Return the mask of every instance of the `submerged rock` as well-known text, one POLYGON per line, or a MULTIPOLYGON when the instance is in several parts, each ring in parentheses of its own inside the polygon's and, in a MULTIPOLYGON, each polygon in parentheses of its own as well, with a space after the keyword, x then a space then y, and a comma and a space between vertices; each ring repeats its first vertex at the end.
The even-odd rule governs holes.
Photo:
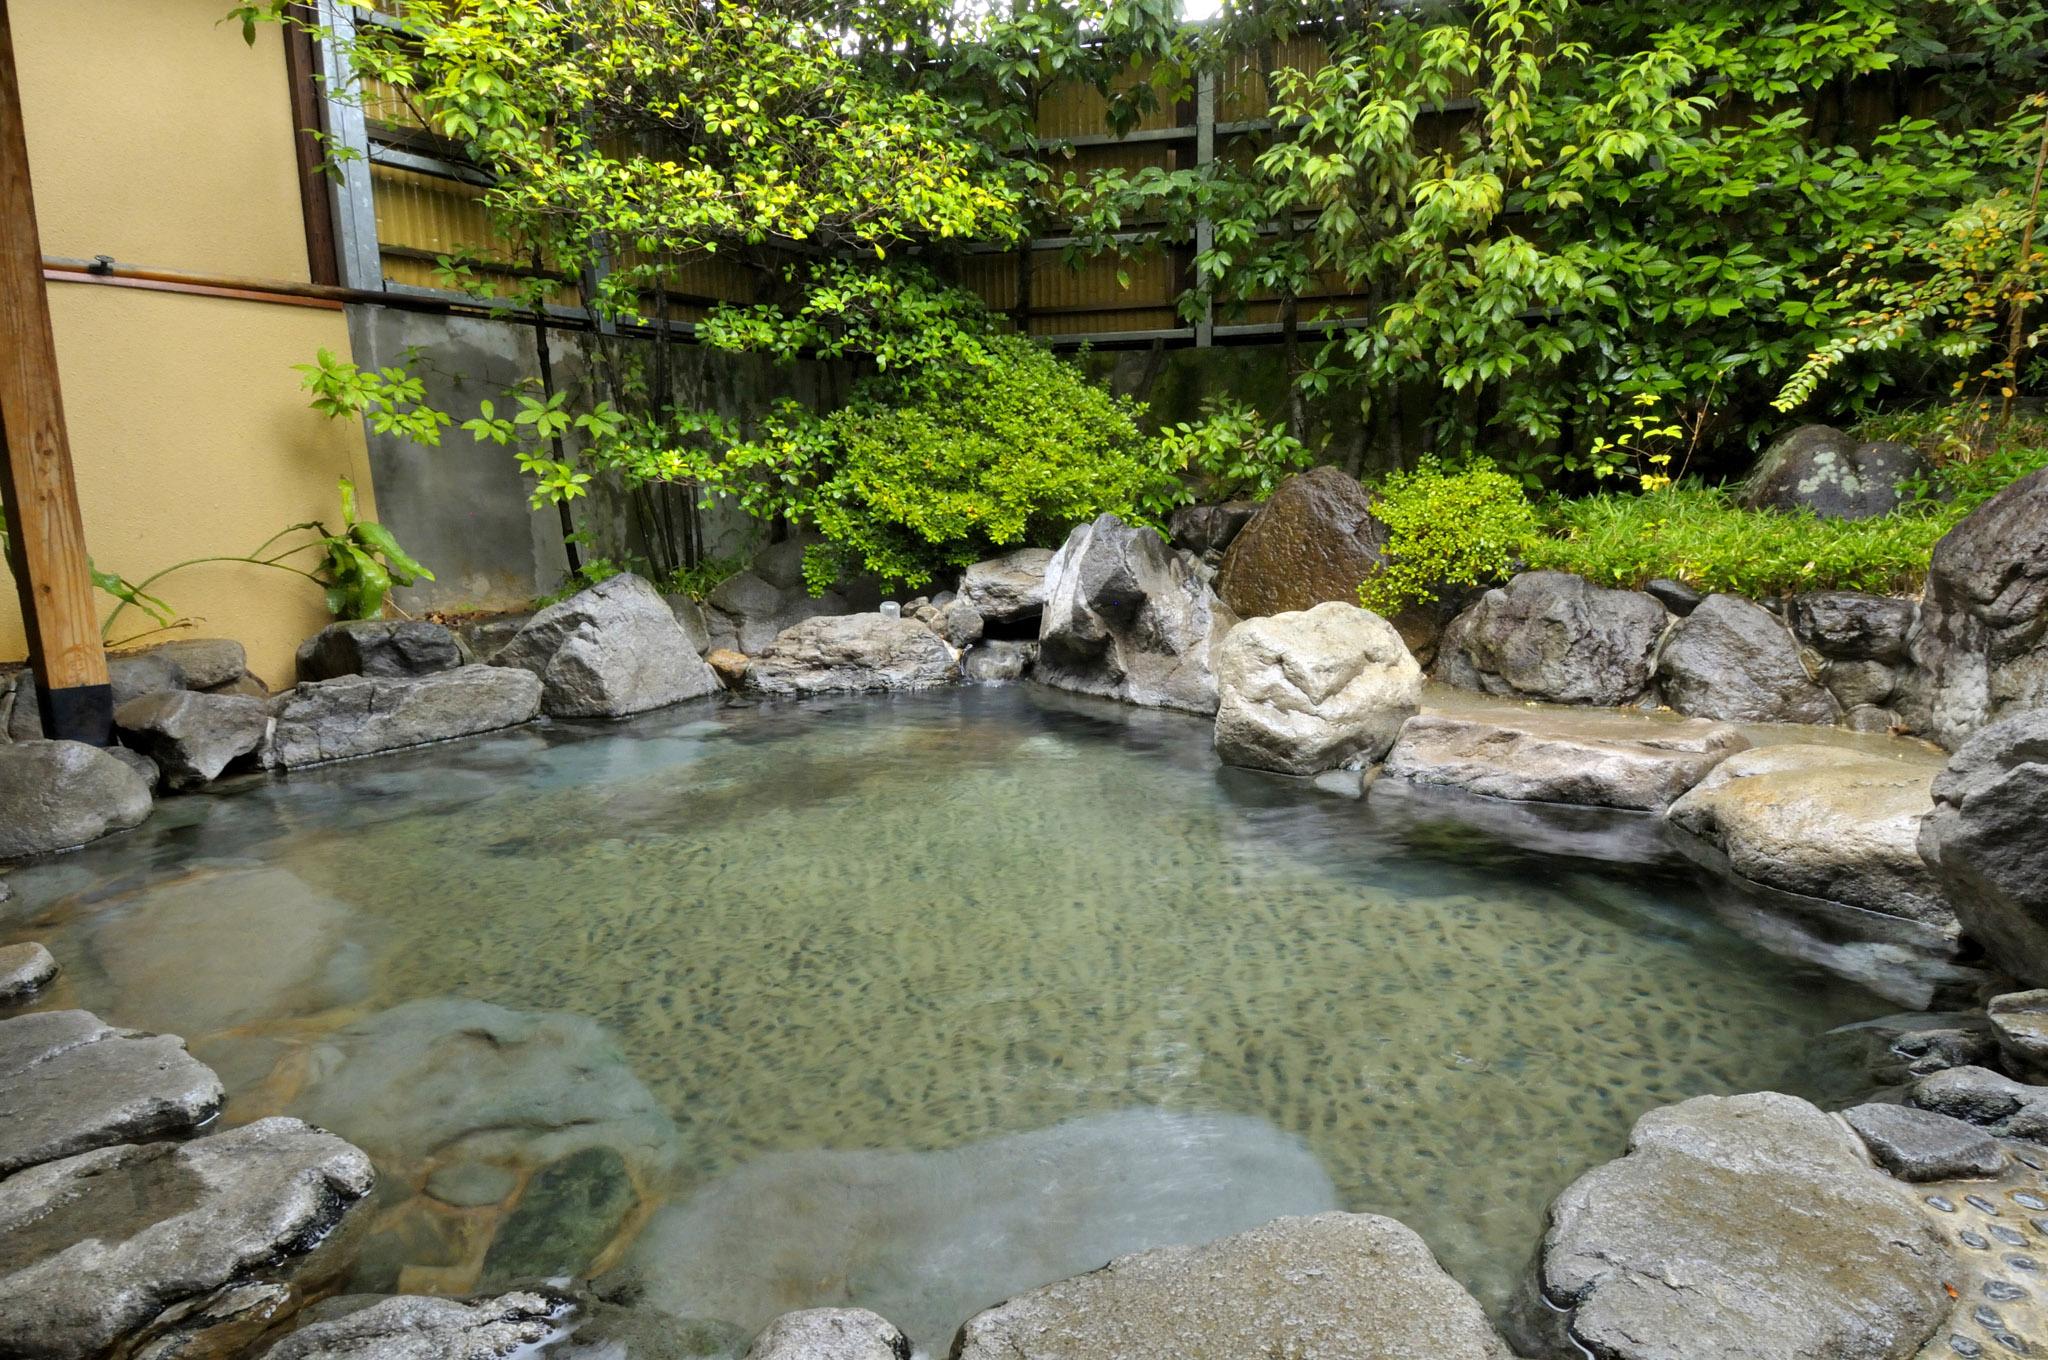
POLYGON ((352 676, 299 686, 281 702, 269 752, 273 763, 288 769, 379 753, 519 725, 540 715, 543 682, 528 670, 513 667, 467 666, 455 670, 414 678, 352 676))
POLYGON ((1837 746, 1792 744, 1757 748, 1730 757, 1669 808, 1669 821, 1722 850, 1736 874, 1773 888, 1843 903, 1953 931, 1956 919, 1946 896, 1918 852, 1921 819, 1932 809, 1932 768, 1837 746))
POLYGON ((837 692, 920 690, 950 683, 959 678, 958 654, 943 638, 919 621, 872 613, 808 619, 786 630, 754 658, 744 680, 749 690, 772 695, 806 695, 837 692))
POLYGON ((1739 597, 1717 593, 1675 625, 1660 654, 1657 673, 1667 703, 1683 714, 1726 720, 1769 722, 1832 723, 1840 711, 1834 698, 1809 674, 1795 638, 1770 611, 1739 597))
POLYGON ((1287 477, 1234 537, 1218 574, 1218 589, 1226 605, 1241 618, 1302 611, 1328 601, 1356 602, 1359 585, 1382 565, 1387 529, 1372 513, 1373 493, 1338 467, 1321 466, 1287 477))
POLYGON ((1046 572, 1054 553, 1049 549, 1027 547, 966 567, 959 582, 958 598, 989 623, 1006 624, 1033 619, 1041 615, 1046 597, 1046 572))
POLYGON ((1127 526, 1114 515, 1075 528, 1048 566, 1036 678, 1052 686, 1148 706, 1212 714, 1218 704, 1213 654, 1235 619, 1196 572, 1151 529, 1127 526))
POLYGON ((1983 944, 1994 963, 2027 982, 2048 985, 2048 835, 2043 834, 2043 809, 2048 807, 2048 708, 2007 718, 1980 731, 1958 750, 1932 785, 1933 810, 1921 823, 1918 848, 1948 897, 1965 933, 1983 944))
POLYGON ((46 1162, 127 1141, 187 1133, 218 1114, 225 1098, 222 1085, 211 1071, 190 1057, 181 1038, 113 1028, 82 1009, 34 1013, 0 1021, 0 1177, 46 1162))
POLYGON ((1809 510, 1823 518, 1861 520, 1889 513, 1901 504, 1900 482, 1926 471, 1926 460, 1910 445, 1889 441, 1860 442, 1829 426, 1805 425, 1786 433, 1769 446, 1739 493, 1739 503, 1750 509, 1809 510))
POLYGON ((1776 1093, 1690 1099, 1643 1115, 1630 1135, 1628 1155, 1585 1174, 1554 1201, 1531 1285, 1515 1307, 1510 1334, 1525 1354, 1543 1357, 1591 1354, 1612 1360, 1759 1360, 1764 1356, 1826 1360, 1909 1360, 1948 1316, 1955 1263, 1942 1237, 1906 1187, 1866 1163, 1854 1134, 1807 1102, 1776 1093))
POLYGON ((456 634, 442 625, 424 620, 345 620, 328 625, 300 646, 295 657, 300 681, 319 681, 350 675, 411 677, 455 669, 466 661, 456 634))
POLYGON ((911 1360, 911 1346, 902 1332, 881 1316, 858 1308, 820 1308, 788 1313, 768 1325, 755 1339, 745 1360, 911 1360))
POLYGON ((194 787, 214 780, 234 761, 254 753, 267 735, 270 719, 268 703, 253 697, 169 691, 133 699, 116 710, 115 721, 125 741, 153 761, 173 790, 194 787))
POLYGON ((42 944, 34 942, 0 946, 0 1006, 14 1005, 36 994, 55 978, 59 970, 56 960, 42 944))
POLYGON ((146 820, 154 806, 148 786, 136 772, 103 749, 77 742, 33 739, 0 744, 0 859, 20 858, 74 848, 114 832, 131 828, 146 820))
POLYGON ((1733 727, 1701 721, 1668 722, 1642 714, 1507 709, 1484 717, 1426 712, 1403 726, 1382 775, 1513 801, 1559 803, 1643 811, 1662 811, 1727 757, 1751 744, 1733 727))
POLYGON ((2005 1157, 1992 1137, 1967 1123, 1933 1111, 1892 1104, 1864 1104, 1843 1112, 1843 1118, 1862 1140, 1880 1166, 1900 1180, 1915 1183, 1962 1178, 1994 1177, 2004 1169, 2005 1157))
POLYGON ((524 668, 541 677, 545 684, 542 706, 549 716, 567 718, 620 718, 715 692, 718 682, 668 605, 647 581, 623 572, 539 612, 493 658, 497 666, 524 668))
POLYGON ((1902 711, 1910 727, 1955 750, 1977 729, 2009 715, 2048 706, 2048 468, 2016 481, 1956 525, 1933 549, 1922 605, 1909 645, 1916 667, 1902 711))
POLYGON ((1641 702, 1650 687, 1654 653, 1671 617, 1661 604, 1644 593, 1599 588, 1573 574, 1545 571, 1518 574, 1504 587, 1490 590, 1446 628, 1437 653, 1435 676, 1448 683, 1493 694, 1563 703, 1615 707, 1641 702))
POLYGON ((1416 713, 1422 690, 1422 671, 1390 623, 1353 603, 1331 601, 1301 612, 1281 613, 1242 622, 1227 635, 1217 653, 1218 707, 1214 732, 1214 748, 1226 764, 1300 775, 1381 759, 1403 723, 1416 713))
POLYGON ((1442 1269, 1418 1235, 1391 1218, 1327 1212, 1313 1217, 1279 1219, 1258 1228, 1198 1246, 1166 1246, 1119 1258, 1096 1271, 1030 1291, 971 1319, 962 1327, 953 1349, 953 1360, 1123 1360, 1127 1357, 1172 1357, 1176 1360, 1239 1360, 1278 1355, 1294 1360, 1512 1360, 1475 1300, 1442 1269))
POLYGON ((175 1355, 219 1354, 192 1315, 238 1337, 252 1301, 266 1322, 287 1318, 302 1298, 330 1286, 346 1262, 342 1223, 370 1191, 374 1179, 368 1159, 340 1139, 291 1119, 269 1119, 190 1142, 106 1147, 16 1173, 0 1183, 0 1351, 21 1360, 71 1360, 108 1353, 151 1354, 150 1342, 166 1333, 179 1337, 175 1355), (226 1293, 253 1290, 263 1297, 221 1308, 226 1293))
POLYGON ((647 1304, 681 1315, 724 1317, 754 1328, 791 1309, 843 1304, 870 1308, 900 1325, 923 1351, 939 1356, 960 1321, 1003 1298, 1161 1242, 1201 1240, 1250 1228, 1280 1214, 1315 1213, 1335 1206, 1337 1191, 1303 1142, 1254 1117, 1138 1110, 1075 1119, 1035 1132, 1001 1136, 942 1151, 809 1151, 765 1154, 658 1214, 634 1245, 624 1274, 642 1283, 647 1304))

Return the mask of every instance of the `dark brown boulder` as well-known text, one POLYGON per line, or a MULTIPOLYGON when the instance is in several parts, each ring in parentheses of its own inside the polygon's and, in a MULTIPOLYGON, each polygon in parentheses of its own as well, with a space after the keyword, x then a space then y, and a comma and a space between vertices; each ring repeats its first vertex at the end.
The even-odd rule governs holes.
POLYGON ((1340 469, 1323 465, 1288 478, 1230 544, 1216 583, 1226 605, 1243 619, 1305 609, 1327 601, 1356 602, 1359 584, 1382 565, 1387 529, 1372 513, 1373 493, 1340 469))

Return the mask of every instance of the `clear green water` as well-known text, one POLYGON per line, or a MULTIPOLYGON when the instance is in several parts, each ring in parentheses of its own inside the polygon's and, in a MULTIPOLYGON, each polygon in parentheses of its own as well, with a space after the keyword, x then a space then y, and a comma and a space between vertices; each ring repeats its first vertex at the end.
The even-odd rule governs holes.
MULTIPOLYGON (((1764 950, 1718 925, 1689 877, 1519 852, 1452 817, 1420 819, 1215 764, 1205 722, 1007 688, 765 709, 692 707, 617 726, 534 729, 167 803, 141 832, 15 875, 0 939, 43 938, 68 969, 52 1005, 84 1005, 122 1023, 186 1034, 231 1083, 231 1120, 288 1107, 333 1075, 336 1030, 414 1000, 454 997, 595 1020, 631 1073, 577 1069, 570 1103, 615 1100, 635 1076, 660 1110, 626 1120, 642 1206, 613 1238, 542 1223, 563 1272, 627 1260, 660 1304, 757 1327, 776 1308, 851 1300, 897 1310, 931 1347, 972 1307, 1149 1241, 1221 1231, 1328 1203, 1402 1218, 1489 1304, 1498 1303, 1533 1251, 1546 1202, 1585 1167, 1614 1155, 1643 1109, 1701 1093, 1773 1088, 1811 1094, 1804 1055, 1828 1028, 1898 1009, 1856 985, 1764 950)), ((403 1217, 426 1163, 457 1160, 439 1143, 381 1157, 390 1221, 365 1284, 464 1288, 498 1211, 403 1217)), ((394 1109, 499 1098, 516 1112, 534 1080, 467 1058, 435 1088, 394 1065, 388 1094, 330 1099, 319 1112, 342 1135, 391 1146, 394 1109)), ((562 1151, 555 1143, 463 1145, 500 1168, 562 1151)), ((573 1213, 611 1213, 595 1191, 573 1213)))

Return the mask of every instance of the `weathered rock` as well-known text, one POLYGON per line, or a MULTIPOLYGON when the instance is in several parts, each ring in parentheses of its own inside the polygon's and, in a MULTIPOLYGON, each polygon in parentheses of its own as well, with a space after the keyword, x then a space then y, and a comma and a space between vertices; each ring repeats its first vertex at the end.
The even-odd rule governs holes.
POLYGON ((957 597, 943 605, 928 603, 909 613, 910 617, 930 628, 956 650, 969 646, 982 637, 985 625, 983 618, 974 608, 957 597))
POLYGON ((0 946, 0 1006, 17 1004, 43 989, 57 974, 59 969, 55 959, 42 944, 34 942, 0 946))
POLYGON ((1925 459, 1910 445, 1887 441, 1860 442, 1828 426, 1801 426, 1780 437, 1767 449, 1739 494, 1740 503, 1750 509, 1809 510, 1824 518, 1860 520, 1891 512, 1900 505, 1900 482, 1926 471, 1925 459))
POLYGON ((1953 750, 1978 728, 2010 714, 2048 705, 2048 468, 2018 480, 1962 520, 1934 548, 1920 613, 1909 644, 1917 668, 1910 697, 1901 708, 1910 726, 1953 750))
POLYGON ((1931 809, 1932 769, 1925 765, 1834 746, 1793 744, 1762 747, 1730 756, 1668 810, 1669 821, 1720 848, 1737 874, 1774 888, 1842 903, 1953 930, 1956 919, 1941 889, 1917 852, 1921 818, 1931 809))
POLYGON ((977 684, 1003 684, 1021 679, 1032 669, 1038 655, 1038 643, 994 640, 977 644, 962 657, 962 678, 977 684))
POLYGON ((1234 538, 1217 575, 1219 592, 1226 605, 1241 618, 1304 610, 1328 601, 1356 602, 1359 584, 1382 565, 1387 529, 1372 513, 1373 493, 1340 469, 1322 465, 1287 478, 1234 538))
POLYGON ((1114 698, 1140 705, 1212 713, 1217 704, 1214 651, 1236 620, 1182 556, 1173 552, 1153 529, 1128 527, 1111 514, 1077 527, 1048 564, 1036 678, 1055 687, 1114 698))
POLYGON ((1681 618, 1689 615, 1706 597, 1685 583, 1669 578, 1655 578, 1643 584, 1642 591, 1665 606, 1673 615, 1681 618))
POLYGON ((1184 506, 1174 511, 1169 520, 1167 537, 1172 545, 1208 559, 1217 558, 1226 551, 1259 510, 1259 505, 1253 501, 1238 500, 1213 504, 1184 506))
POLYGON ((540 677, 522 668, 477 665, 414 678, 353 676, 299 686, 281 702, 270 746, 270 760, 287 769, 430 743, 526 723, 540 715, 543 687, 540 677))
POLYGON ((772 695, 806 695, 835 692, 919 690, 949 683, 959 678, 958 653, 931 629, 916 621, 874 613, 808 619, 790 628, 754 658, 744 680, 749 690, 772 695))
POLYGON ((313 1321, 266 1352, 265 1360, 502 1360, 522 1351, 529 1352, 558 1335, 574 1310, 573 1300, 555 1289, 540 1286, 473 1301, 411 1296, 389 1298, 338 1318, 313 1321))
POLYGON ((2024 1084, 1979 1066, 1962 1066, 1939 1071, 1917 1081, 1907 1099, 1916 1108, 1935 1111, 1985 1129, 1993 1135, 2039 1142, 2048 1141, 2048 1087, 2024 1084))
POLYGON ((1825 1069, 1846 1075, 1853 1071, 1860 1075, 1863 1091, 1909 1085, 1917 1078, 1955 1067, 1978 1065, 1995 1059, 1998 1047, 1982 1012, 1910 1012, 1837 1027, 1821 1037, 1810 1056, 1825 1069))
POLYGON ((2048 836, 2042 833, 2043 808, 2048 808, 2048 710, 2038 710, 2002 720, 1980 731, 1958 750, 1932 786, 1934 808, 1921 824, 1918 848, 1950 901, 1965 933, 1981 942, 1998 965, 2028 983, 2048 985, 2048 836))
POLYGON ((706 654, 705 659, 722 685, 728 689, 736 690, 743 687, 748 673, 752 665, 752 659, 744 653, 728 648, 715 648, 706 654))
POLYGON ((1865 1104, 1843 1111, 1843 1117, 1862 1140, 1878 1164, 1895 1177, 1911 1183, 1996 1176, 2005 1168, 2005 1158, 1994 1139, 1970 1124, 1933 1111, 1892 1104, 1865 1104))
POLYGON ((134 827, 147 818, 153 806, 148 786, 132 769, 102 749, 76 742, 33 739, 0 744, 0 859, 25 857, 73 848, 110 833, 134 827))
POLYGON ((181 664, 170 655, 153 650, 109 657, 108 664, 114 703, 118 706, 145 694, 187 688, 187 679, 181 664))
POLYGON ((1901 662, 1907 658, 1908 636, 1919 609, 1913 600, 1844 591, 1807 592, 1792 598, 1788 612, 1790 625, 1799 640, 1831 660, 1901 662))
POLYGON ((1006 624, 1039 617, 1045 604, 1046 572, 1054 554, 1049 549, 1026 547, 965 568, 956 595, 989 623, 1006 624))
POLYGON ((853 609, 847 597, 835 591, 814 598, 803 586, 799 569, 797 579, 778 586, 753 571, 741 572, 720 583, 705 598, 712 648, 727 648, 754 655, 768 648, 783 631, 809 618, 844 615, 853 609))
POLYGON ((911 1360, 910 1342, 898 1328, 875 1313, 859 1308, 817 1308, 785 1314, 769 1324, 755 1339, 747 1354, 747 1360, 911 1360))
POLYGON ((1697 720, 1674 722, 1645 715, 1529 709, 1478 716, 1426 712, 1404 725, 1383 769, 1383 776, 1462 789, 1470 793, 1514 801, 1558 803, 1659 812, 1695 785, 1726 757, 1750 745, 1733 727, 1697 720))
POLYGON ((1897 734, 1902 732, 1899 716, 1894 710, 1868 705, 1858 705, 1845 712, 1841 720, 1841 725, 1853 731, 1870 734, 1897 734))
POLYGON ((589 1263, 596 1260, 619 1233, 640 1200, 622 1153, 610 1147, 587 1147, 566 1156, 535 1171, 515 1207, 493 1237, 482 1268, 485 1282, 540 1278, 561 1270, 563 1262, 589 1263))
POLYGON ((1675 625, 1659 656, 1657 674, 1670 707, 1688 715, 1738 721, 1832 723, 1839 712, 1834 698, 1809 674, 1796 641, 1778 619, 1760 606, 1734 595, 1711 595, 1693 613, 1675 625))
POLYGON ((1986 1007, 1988 1021, 2007 1069, 2025 1080, 2039 1082, 2048 1078, 2048 988, 1998 995, 1986 1007))
POLYGON ((1546 1356, 1588 1354, 1616 1360, 1905 1360, 1928 1341, 1950 1310, 1944 1283, 1954 1273, 1951 1253, 1908 1189, 1869 1165, 1849 1130, 1805 1101, 1773 1092, 1729 1097, 1701 1097, 1649 1112, 1634 1125, 1627 1156, 1586 1173, 1554 1201, 1531 1289, 1517 1302, 1510 1334, 1527 1354, 1546 1356))
POLYGON ((186 688, 197 690, 213 690, 234 684, 247 675, 246 651, 240 643, 231 639, 183 638, 165 642, 143 650, 139 655, 161 658, 176 666, 186 688))
POLYGON ((1602 589, 1566 572, 1535 572, 1518 575, 1504 587, 1488 591, 1446 627, 1437 652, 1436 678, 1460 687, 1500 695, 1575 704, 1622 706, 1640 701, 1650 685, 1654 651, 1670 618, 1661 604, 1641 593, 1602 589))
POLYGON ((297 651, 297 675, 302 682, 327 680, 346 675, 411 677, 455 669, 464 663, 461 645, 452 630, 428 620, 345 620, 328 625, 303 643, 297 651))
POLYGON ((173 789, 185 789, 212 781, 232 762, 255 752, 267 734, 270 718, 268 703, 257 698, 168 690, 132 700, 116 709, 115 721, 125 741, 153 761, 173 789))
POLYGON ((1882 662, 1866 660, 1836 660, 1828 663, 1822 675, 1822 682, 1845 712, 1861 709, 1881 709, 1897 692, 1899 680, 1894 668, 1882 662))
POLYGON ((141 779, 153 795, 163 783, 163 771, 156 761, 147 755, 126 746, 114 745, 103 749, 130 769, 141 779))
POLYGON ((526 668, 544 680, 543 709, 553 717, 623 717, 709 694, 718 688, 717 680, 660 595, 643 578, 626 573, 608 579, 538 613, 493 659, 498 666, 526 668))
POLYGON ((1327 602, 1304 611, 1280 613, 1247 621, 1232 629, 1217 652, 1216 671, 1219 699, 1214 735, 1214 747, 1224 763, 1299 775, 1380 760, 1404 722, 1416 713, 1422 690, 1422 672, 1391 623, 1351 602, 1327 602))
POLYGON ((1307 1218, 1283 1218, 1253 1230, 1198 1246, 1166 1246, 1116 1259, 1098 1271, 1033 1290, 968 1320, 953 1345, 952 1360, 1122 1360, 1126 1357, 1173 1357, 1177 1360, 1242 1360, 1246 1357, 1285 1356, 1292 1360, 1506 1360, 1509 1354, 1474 1299, 1441 1269, 1419 1236, 1390 1218, 1330 1212, 1307 1218))
POLYGON ((458 637, 475 662, 492 665, 497 652, 510 642, 534 616, 531 612, 515 612, 475 619, 460 625, 456 630, 458 637))
POLYGON ((191 1131, 217 1114, 225 1095, 217 1077, 187 1054, 180 1038, 112 1028, 85 1011, 36 1012, 0 1021, 0 1177, 37 1164, 125 1141, 191 1131))
POLYGON ((369 1194, 374 1178, 368 1158, 338 1138, 290 1119, 268 1119, 191 1142, 106 1147, 16 1173, 0 1186, 0 1354, 36 1360, 98 1356, 124 1343, 138 1348, 162 1326, 184 1333, 185 1354, 205 1354, 191 1335, 187 1310, 228 1290, 273 1285, 309 1294, 328 1286, 346 1263, 339 1231, 351 1210, 369 1194))

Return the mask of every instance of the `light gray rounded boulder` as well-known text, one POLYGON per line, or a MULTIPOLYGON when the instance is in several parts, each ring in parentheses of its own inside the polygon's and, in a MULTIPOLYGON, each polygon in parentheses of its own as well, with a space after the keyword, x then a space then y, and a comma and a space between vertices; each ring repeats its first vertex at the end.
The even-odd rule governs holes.
POLYGON ((1771 612, 1741 597, 1717 593, 1674 626, 1661 651, 1656 672, 1667 704, 1679 713, 1728 721, 1832 723, 1840 712, 1835 698, 1810 674, 1794 635, 1771 612))
POLYGON ((1490 590, 1449 624, 1438 645, 1435 677, 1460 687, 1503 696, 1573 704, 1618 707, 1641 702, 1651 686, 1654 654, 1671 617, 1659 601, 1641 592, 1604 589, 1566 572, 1542 571, 1519 574, 1505 586, 1490 590))
POLYGON ((153 804, 148 784, 133 769, 103 749, 77 742, 34 739, 0 744, 0 859, 20 858, 74 848, 111 833, 137 826, 149 816, 153 804))
POLYGON ((1513 1360, 1477 1303, 1439 1264, 1415 1232, 1386 1217, 1334 1212, 1281 1220, 1197 1246, 1166 1246, 1118 1258, 1100 1269, 1017 1296, 965 1322, 952 1348, 952 1360, 1237 1360, 1274 1356, 1306 1360, 1513 1360))
POLYGON ((960 578, 958 597, 986 621, 1001 624, 1033 618, 1040 614, 1045 603, 1046 573, 1054 552, 1045 548, 1025 547, 967 567, 960 578))
POLYGON ((1554 1201, 1533 1277, 1512 1311, 1510 1334, 1524 1354, 1543 1359, 1590 1355, 1620 1360, 1909 1360, 1948 1318, 1957 1266, 1944 1239, 1909 1188, 1872 1166, 1849 1128, 1804 1100, 1769 1092, 1729 1097, 1700 1097, 1644 1114, 1631 1132, 1628 1155, 1585 1174, 1554 1201))
POLYGON ((1327 602, 1306 610, 1275 614, 1242 622, 1227 635, 1217 653, 1218 707, 1214 732, 1214 748, 1226 764, 1299 775, 1376 761, 1384 757, 1404 723, 1418 711, 1423 673, 1393 626, 1380 616, 1350 603, 1327 602))
POLYGON ((526 668, 543 679, 542 711, 563 718, 618 718, 659 708, 715 692, 720 685, 665 599, 643 578, 624 572, 537 613, 493 659, 494 666, 526 668))

